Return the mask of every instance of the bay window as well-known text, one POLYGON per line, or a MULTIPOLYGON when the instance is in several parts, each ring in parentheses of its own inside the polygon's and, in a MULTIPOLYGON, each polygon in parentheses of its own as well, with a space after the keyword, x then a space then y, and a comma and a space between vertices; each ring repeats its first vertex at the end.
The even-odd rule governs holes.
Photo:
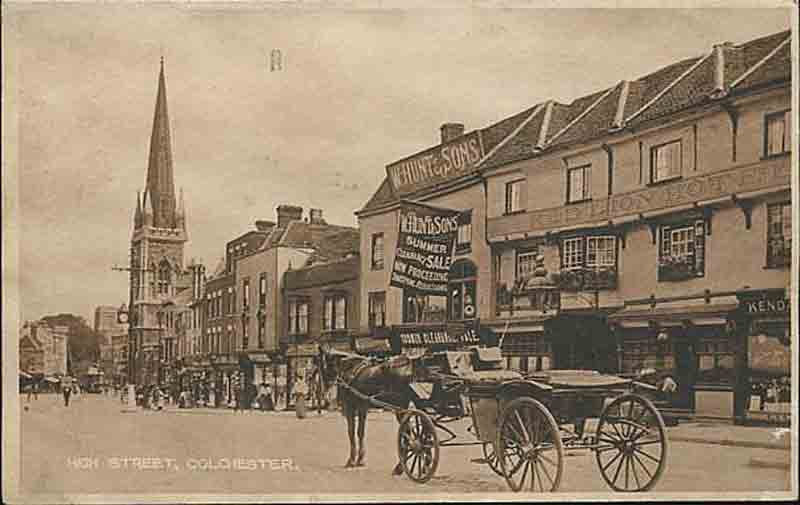
POLYGON ((558 283, 562 290, 573 291, 599 289, 615 289, 617 277, 617 238, 612 235, 587 235, 561 239, 561 270, 558 276, 558 283))
POLYGON ((767 206, 767 268, 774 268, 789 267, 791 264, 791 245, 792 231, 791 202, 784 202, 767 206))
POLYGON ((681 224, 661 226, 660 231, 659 266, 658 273, 659 281, 677 281, 704 276, 705 224, 703 220, 692 221, 681 224))

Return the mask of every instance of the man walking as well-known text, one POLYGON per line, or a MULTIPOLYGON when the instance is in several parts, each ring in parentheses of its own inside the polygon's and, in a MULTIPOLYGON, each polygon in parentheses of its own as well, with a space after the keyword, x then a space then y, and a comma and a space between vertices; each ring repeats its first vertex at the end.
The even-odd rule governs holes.
POLYGON ((71 377, 65 377, 61 384, 61 388, 64 400, 64 406, 67 407, 69 406, 70 397, 72 392, 72 381, 71 377))

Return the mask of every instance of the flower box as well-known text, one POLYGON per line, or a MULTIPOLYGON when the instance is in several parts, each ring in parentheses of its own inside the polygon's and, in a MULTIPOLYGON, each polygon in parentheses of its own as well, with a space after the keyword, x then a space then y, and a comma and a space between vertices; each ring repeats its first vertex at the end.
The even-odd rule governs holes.
POLYGON ((692 257, 665 257, 660 260, 659 264, 658 275, 659 281, 680 281, 697 277, 699 276, 692 257))
POLYGON ((556 282, 559 288, 564 291, 589 291, 611 289, 616 289, 617 285, 617 272, 615 268, 605 267, 599 268, 585 268, 564 270, 558 274, 556 282))

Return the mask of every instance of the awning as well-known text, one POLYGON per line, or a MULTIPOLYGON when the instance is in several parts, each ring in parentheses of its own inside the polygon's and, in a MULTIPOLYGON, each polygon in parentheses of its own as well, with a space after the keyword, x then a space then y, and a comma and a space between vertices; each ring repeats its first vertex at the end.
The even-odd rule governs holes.
POLYGON ((678 326, 687 321, 696 326, 711 325, 725 325, 730 313, 738 308, 738 302, 735 297, 728 297, 712 298, 710 304, 700 299, 698 303, 677 302, 661 303, 652 308, 645 305, 628 306, 621 310, 608 316, 608 323, 615 323, 624 328, 636 328, 647 327, 652 323, 656 323, 662 326, 678 326))
POLYGON ((488 327, 497 334, 499 339, 503 334, 535 333, 544 332, 544 323, 555 316, 539 316, 531 318, 522 318, 515 320, 508 319, 496 320, 482 320, 481 324, 488 327))

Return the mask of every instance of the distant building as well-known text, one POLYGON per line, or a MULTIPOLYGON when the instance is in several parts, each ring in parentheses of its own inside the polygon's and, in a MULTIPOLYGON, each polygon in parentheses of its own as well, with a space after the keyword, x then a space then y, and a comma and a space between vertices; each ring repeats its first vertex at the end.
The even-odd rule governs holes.
POLYGON ((109 380, 114 375, 113 354, 113 337, 122 334, 127 334, 127 324, 120 323, 118 319, 119 307, 111 306, 97 306, 94 313, 94 330, 103 337, 99 344, 100 357, 99 364, 101 369, 109 380))
POLYGON ((67 355, 68 327, 64 326, 51 327, 44 323, 38 322, 32 322, 24 325, 20 333, 20 369, 28 373, 47 376, 54 375, 67 375, 67 355))

